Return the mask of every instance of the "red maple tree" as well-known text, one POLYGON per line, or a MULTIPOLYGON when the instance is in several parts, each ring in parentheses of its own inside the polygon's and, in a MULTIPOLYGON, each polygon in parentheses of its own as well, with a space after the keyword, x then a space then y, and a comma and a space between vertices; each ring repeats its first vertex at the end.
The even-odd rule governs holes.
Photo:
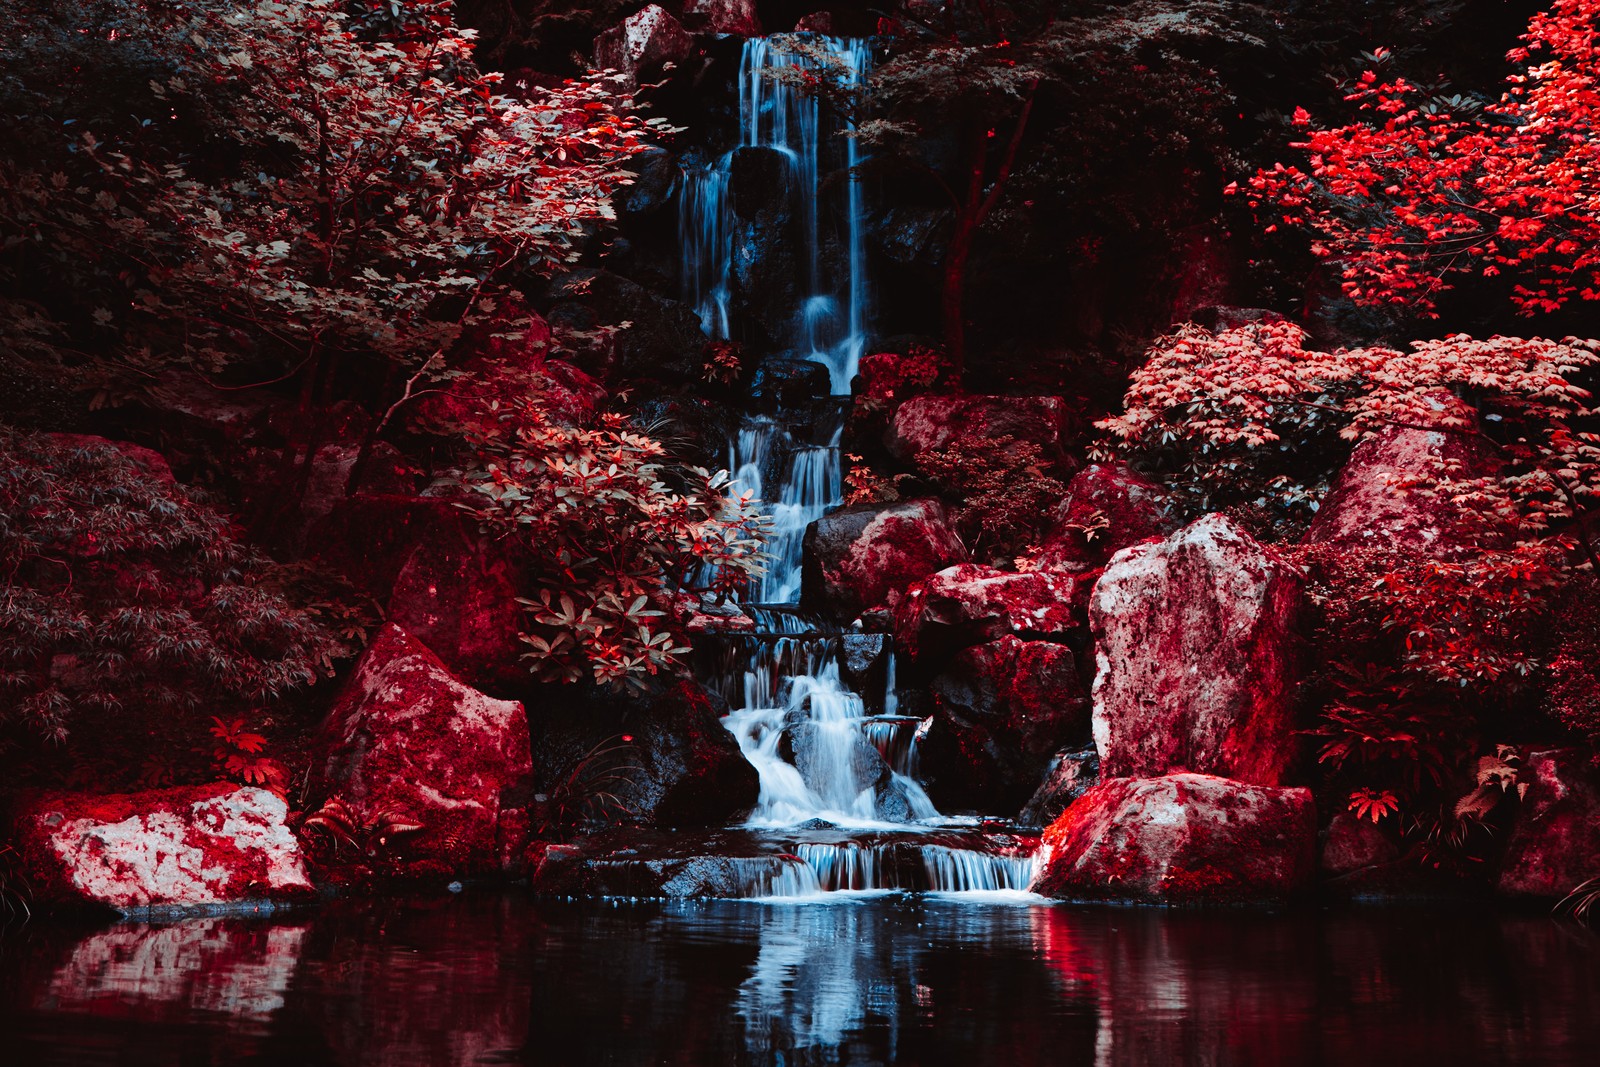
MULTIPOLYGON (((1548 10, 1533 17, 1521 44, 1507 55, 1517 68, 1499 102, 1478 112, 1462 97, 1438 98, 1408 79, 1366 70, 1348 96, 1363 112, 1359 121, 1332 128, 1319 127, 1302 107, 1293 116, 1306 138, 1292 146, 1307 153, 1307 167, 1278 164, 1253 176, 1243 191, 1261 215, 1311 232, 1313 252, 1339 265, 1345 292, 1360 303, 1409 305, 1434 315, 1437 296, 1465 276, 1507 275, 1513 280, 1512 299, 1523 313, 1553 312, 1574 298, 1600 299, 1600 142, 1595 135, 1600 106, 1600 0, 1556 0, 1548 10)), ((1373 55, 1382 69, 1390 56, 1381 49, 1373 55)))

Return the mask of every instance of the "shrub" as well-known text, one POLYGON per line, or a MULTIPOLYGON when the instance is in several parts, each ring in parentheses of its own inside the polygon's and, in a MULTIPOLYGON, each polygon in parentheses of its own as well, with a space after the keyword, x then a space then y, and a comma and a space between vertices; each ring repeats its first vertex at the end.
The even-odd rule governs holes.
POLYGON ((513 404, 498 427, 478 429, 470 443, 484 464, 463 474, 462 481, 478 502, 475 512, 488 528, 523 545, 532 573, 530 595, 523 599, 530 627, 523 635, 533 670, 544 679, 569 682, 588 677, 599 683, 642 687, 651 676, 677 668, 689 646, 670 619, 671 595, 708 574, 712 592, 724 596, 740 589, 760 570, 762 521, 748 497, 727 497, 728 476, 673 462, 659 442, 628 429, 623 415, 603 414, 596 425, 577 425, 553 420, 535 396, 513 404))
MULTIPOLYGON (((1402 77, 1366 70, 1347 98, 1361 108, 1361 120, 1334 128, 1318 127, 1303 107, 1294 114, 1310 169, 1280 164, 1254 175, 1246 190, 1252 205, 1275 221, 1309 230, 1313 252, 1339 265, 1345 293, 1362 303, 1411 305, 1431 313, 1438 294, 1465 277, 1511 275, 1513 303, 1524 313, 1555 311, 1572 299, 1600 299, 1600 190, 1593 178, 1600 156, 1595 117, 1600 114, 1600 0, 1559 0, 1532 18, 1522 44, 1507 56, 1519 68, 1498 103, 1480 112, 1460 96, 1443 100, 1402 77)), ((1381 50, 1372 57, 1381 64, 1388 56, 1381 50)))
POLYGON ((238 542, 226 517, 199 502, 160 468, 141 462, 107 441, 25 433, 0 425, 0 725, 63 741, 77 718, 94 711, 129 716, 187 713, 213 705, 259 705, 313 683, 339 645, 313 617, 265 587, 273 568, 238 542))

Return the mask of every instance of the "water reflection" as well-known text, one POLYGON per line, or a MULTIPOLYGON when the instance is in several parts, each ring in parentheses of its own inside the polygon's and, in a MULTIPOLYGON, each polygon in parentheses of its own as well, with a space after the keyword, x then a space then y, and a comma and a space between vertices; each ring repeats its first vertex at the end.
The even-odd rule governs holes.
POLYGON ((1394 910, 1292 915, 1162 913, 880 896, 820 904, 554 905, 511 895, 468 896, 421 904, 344 904, 289 922, 206 920, 168 926, 128 925, 80 933, 39 923, 0 938, 0 1061, 32 1064, 710 1064, 1093 1064, 1589 1063, 1600 1042, 1600 952, 1593 937, 1542 918, 1394 910))

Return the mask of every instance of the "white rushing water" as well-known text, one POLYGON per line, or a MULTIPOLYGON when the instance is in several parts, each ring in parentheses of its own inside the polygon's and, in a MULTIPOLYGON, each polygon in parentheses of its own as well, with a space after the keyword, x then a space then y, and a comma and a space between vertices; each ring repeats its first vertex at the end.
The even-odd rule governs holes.
MULTIPOLYGON (((828 367, 833 395, 848 395, 869 327, 870 297, 865 251, 865 211, 863 191, 853 175, 861 160, 856 139, 845 136, 849 124, 828 112, 817 98, 784 76, 795 72, 841 78, 848 85, 862 85, 870 68, 871 52, 865 40, 804 35, 812 51, 794 51, 796 37, 756 38, 744 42, 739 75, 740 148, 764 148, 776 151, 789 167, 803 260, 803 295, 794 310, 789 341, 803 356, 828 367), (825 232, 822 180, 829 159, 845 168, 842 211, 843 278, 824 259, 833 234, 825 232)), ((707 163, 683 168, 679 215, 683 295, 699 314, 703 329, 714 339, 729 340, 732 273, 737 239, 730 184, 734 151, 707 163)))
MULTIPOLYGON (((723 721, 760 777, 759 802, 745 825, 770 832, 828 826, 773 861, 750 861, 749 895, 774 900, 806 900, 903 889, 972 895, 1022 892, 1032 878, 1032 859, 989 850, 978 837, 968 846, 921 844, 911 834, 946 824, 915 778, 920 720, 897 715, 892 639, 884 637, 881 715, 869 716, 864 699, 844 681, 842 642, 794 609, 801 595, 802 543, 807 528, 841 501, 841 417, 823 429, 802 431, 781 413, 749 417, 728 443, 732 493, 750 492, 771 518, 767 571, 745 598, 758 635, 725 637, 727 656, 711 681, 732 708, 723 721), (840 839, 838 831, 875 834, 877 839, 840 839)), ((870 326, 871 296, 865 254, 865 202, 856 170, 861 158, 846 125, 785 74, 824 74, 859 86, 869 72, 870 52, 865 41, 808 36, 809 52, 794 51, 794 39, 750 39, 743 46, 738 82, 740 123, 737 148, 708 162, 684 167, 680 197, 683 293, 712 339, 729 340, 744 333, 735 281, 750 255, 749 222, 734 213, 736 155, 740 149, 768 149, 787 168, 789 236, 794 241, 796 303, 785 336, 769 338, 795 355, 827 367, 831 395, 848 396, 870 326)))
MULTIPOLYGON (((799 356, 827 367, 832 395, 847 396, 866 340, 871 305, 864 241, 865 211, 863 192, 854 175, 860 160, 856 139, 843 136, 849 125, 825 110, 818 99, 784 77, 797 71, 841 77, 847 84, 861 84, 870 68, 870 49, 864 40, 805 35, 812 52, 794 51, 795 38, 755 38, 744 43, 739 74, 739 147, 772 149, 787 163, 797 222, 800 296, 785 340, 799 356), (839 210, 825 212, 822 183, 830 161, 847 174, 839 210), (843 246, 843 272, 825 258, 825 249, 843 246)), ((769 418, 752 419, 730 442, 729 469, 734 472, 735 491, 750 490, 772 519, 768 551, 773 561, 750 597, 757 603, 793 603, 799 599, 801 543, 806 527, 839 501, 842 486, 838 428, 825 442, 798 441, 769 418), (774 485, 762 484, 773 462, 784 465, 774 485)), ((736 148, 711 162, 684 167, 679 210, 682 291, 710 338, 726 340, 732 336, 730 313, 734 260, 741 253, 730 180, 736 148)))

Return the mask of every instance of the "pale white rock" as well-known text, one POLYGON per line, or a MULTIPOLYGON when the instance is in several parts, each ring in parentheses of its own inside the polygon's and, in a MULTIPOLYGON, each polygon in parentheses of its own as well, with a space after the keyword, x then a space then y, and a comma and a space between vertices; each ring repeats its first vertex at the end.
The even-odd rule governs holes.
POLYGON ((47 900, 89 902, 120 909, 220 904, 303 893, 311 890, 300 845, 286 824, 288 809, 282 797, 263 789, 220 784, 108 796, 57 793, 26 804, 17 824, 20 850, 26 858, 39 895, 47 900))
POLYGON ((1288 562, 1223 516, 1211 514, 1162 541, 1135 545, 1114 556, 1090 596, 1090 621, 1096 644, 1092 729, 1106 777, 1152 777, 1183 771, 1213 774, 1264 785, 1280 785, 1296 751, 1291 695, 1297 680, 1296 617, 1301 600, 1298 574, 1288 562))

